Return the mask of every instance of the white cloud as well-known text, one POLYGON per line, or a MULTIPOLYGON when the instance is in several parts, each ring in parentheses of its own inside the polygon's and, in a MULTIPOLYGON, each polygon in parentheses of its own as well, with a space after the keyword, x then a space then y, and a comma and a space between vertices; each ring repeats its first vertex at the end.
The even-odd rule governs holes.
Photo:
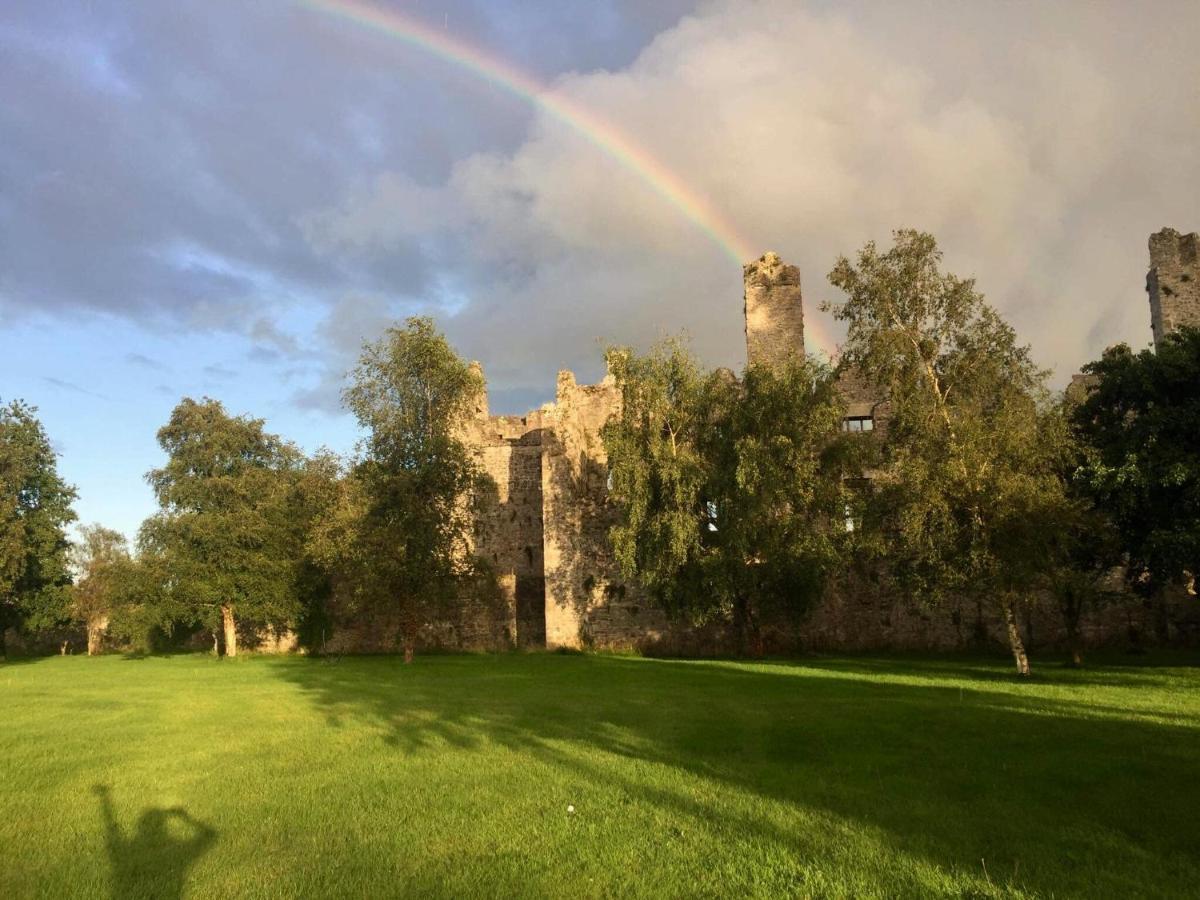
MULTIPOLYGON (((1028 5, 863 7, 831 15, 772 0, 760 3, 717 3, 657 37, 627 70, 571 75, 556 90, 618 127, 726 215, 755 247, 777 250, 802 267, 810 332, 833 327, 816 308, 832 291, 823 278, 837 257, 905 225, 932 231, 947 251, 947 265, 960 274, 971 274, 1061 379, 1117 339, 1144 345, 1150 338, 1143 285, 1147 235, 1163 225, 1196 229, 1200 191, 1200 61, 1184 36, 1200 27, 1200 7, 1183 5, 1154 11, 1086 4, 1048 9, 1028 5)), ((633 174, 544 112, 511 155, 477 155, 459 163, 442 188, 417 187, 399 175, 381 178, 371 193, 310 218, 309 238, 326 249, 382 252, 420 238, 468 306, 445 324, 465 354, 482 359, 494 387, 519 388, 551 383, 557 365, 596 369, 599 338, 641 342, 684 327, 713 364, 737 364, 742 358, 739 270, 706 235, 633 174)))

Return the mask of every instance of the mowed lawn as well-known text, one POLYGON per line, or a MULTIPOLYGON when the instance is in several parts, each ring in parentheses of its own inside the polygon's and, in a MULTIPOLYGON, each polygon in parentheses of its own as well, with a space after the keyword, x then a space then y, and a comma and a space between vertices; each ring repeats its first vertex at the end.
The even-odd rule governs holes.
POLYGON ((296 657, 217 661, 206 656, 62 658, 0 664, 4 722, 0 736, 0 897, 471 896, 932 896, 1179 897, 1200 895, 1200 669, 1186 656, 1073 671, 1045 664, 1031 683, 1017 683, 1004 660, 817 659, 795 662, 662 661, 602 655, 419 656, 411 667, 394 658, 348 658, 336 663, 296 657))

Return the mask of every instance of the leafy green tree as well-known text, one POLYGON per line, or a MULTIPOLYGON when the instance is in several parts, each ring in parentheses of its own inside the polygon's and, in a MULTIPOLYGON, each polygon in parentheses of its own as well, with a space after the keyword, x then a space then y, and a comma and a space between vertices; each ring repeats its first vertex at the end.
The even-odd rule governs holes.
POLYGON ((882 390, 891 405, 891 416, 873 479, 862 497, 868 525, 878 537, 885 570, 902 590, 924 602, 935 603, 948 595, 973 596, 989 602, 1002 614, 1018 672, 1027 676, 1030 667, 1020 632, 1018 610, 1036 589, 1051 509, 1063 502, 1064 485, 1057 468, 1063 450, 1041 371, 1032 363, 1028 348, 1017 343, 1015 332, 977 291, 973 280, 940 271, 941 254, 932 235, 910 230, 897 231, 893 248, 881 252, 872 241, 852 261, 842 256, 828 278, 847 295, 844 302, 825 305, 849 327, 840 365, 855 370, 882 390))
POLYGON ((1073 423, 1085 451, 1078 482, 1113 520, 1121 547, 1127 557, 1127 574, 1132 587, 1142 594, 1160 599, 1168 585, 1183 585, 1194 595, 1196 576, 1200 569, 1200 330, 1192 328, 1167 336, 1156 353, 1148 349, 1135 354, 1125 344, 1107 350, 1101 359, 1084 368, 1094 378, 1090 391, 1074 412, 1073 423))
POLYGON ((297 624, 301 643, 316 650, 322 646, 329 629, 329 602, 333 594, 335 571, 330 565, 329 548, 321 544, 329 533, 328 524, 333 518, 340 502, 344 480, 343 463, 337 455, 326 449, 322 449, 304 461, 295 480, 289 504, 292 511, 289 517, 289 525, 293 533, 292 539, 298 548, 297 569, 297 592, 301 607, 297 624))
POLYGON ((64 482, 57 472, 57 457, 33 407, 17 401, 0 408, 0 653, 5 653, 5 632, 8 628, 22 626, 34 632, 61 625, 69 619, 69 586, 67 525, 76 518, 71 506, 76 496, 74 488, 64 482))
POLYGON ((602 431, 611 474, 611 495, 622 517, 609 533, 617 561, 627 577, 636 578, 664 609, 698 623, 717 618, 734 623, 743 652, 761 651, 759 624, 763 612, 799 614, 819 595, 838 550, 835 524, 844 520, 844 498, 837 452, 841 409, 828 369, 802 359, 782 368, 751 367, 739 383, 727 369, 705 374, 679 341, 667 341, 640 357, 621 347, 608 352, 609 365, 622 392, 621 412, 602 431))
POLYGON ((166 601, 190 620, 223 637, 225 655, 237 655, 239 620, 282 627, 293 623, 302 610, 297 588, 298 566, 303 541, 293 524, 294 492, 304 458, 292 444, 264 431, 262 420, 229 415, 218 401, 183 399, 173 411, 168 423, 158 431, 158 442, 168 457, 166 465, 148 474, 161 509, 142 526, 142 555, 158 560, 167 579, 162 588, 166 601))
POLYGON ((171 636, 180 623, 194 624, 195 611, 181 601, 171 589, 173 582, 169 574, 164 555, 146 546, 139 536, 139 551, 136 556, 118 560, 106 573, 105 582, 109 592, 107 640, 133 653, 148 653, 158 648, 161 641, 171 636))
POLYGON ((468 582, 488 577, 471 551, 470 499, 479 485, 480 471, 458 430, 483 386, 480 374, 459 358, 429 318, 409 318, 402 327, 390 327, 382 339, 365 345, 343 399, 367 433, 360 445, 359 454, 317 538, 318 555, 334 563, 342 591, 352 605, 381 608, 395 614, 400 622, 398 639, 410 659, 420 627, 436 612, 462 596, 468 582))
POLYGON ((95 524, 79 528, 80 539, 72 546, 70 556, 75 579, 72 589, 71 610, 73 619, 85 626, 87 637, 87 651, 89 656, 98 654, 115 606, 123 569, 131 560, 125 536, 117 531, 95 524))

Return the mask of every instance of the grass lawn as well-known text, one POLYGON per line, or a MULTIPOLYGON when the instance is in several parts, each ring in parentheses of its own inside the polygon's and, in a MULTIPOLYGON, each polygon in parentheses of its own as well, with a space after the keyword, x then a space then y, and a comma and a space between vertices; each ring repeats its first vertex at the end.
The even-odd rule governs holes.
POLYGON ((1043 665, 1036 681, 1018 684, 1003 661, 838 658, 760 663, 657 661, 617 656, 515 655, 420 657, 411 667, 394 658, 349 658, 335 664, 304 658, 56 658, 1 664, 0 897, 61 896, 552 896, 638 895, 1200 897, 1200 669, 1194 656, 1075 671, 1043 665))

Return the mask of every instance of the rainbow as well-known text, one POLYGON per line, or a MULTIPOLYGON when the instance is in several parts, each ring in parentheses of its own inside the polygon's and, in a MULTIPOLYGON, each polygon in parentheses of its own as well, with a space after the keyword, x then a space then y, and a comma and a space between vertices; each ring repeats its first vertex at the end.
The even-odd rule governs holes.
MULTIPOLYGON (((706 234, 739 266, 759 255, 751 243, 740 235, 732 223, 660 161, 610 123, 502 60, 411 17, 355 0, 299 0, 302 6, 331 15, 396 39, 469 72, 482 80, 542 109, 573 130, 593 146, 625 167, 706 234)), ((815 334, 825 353, 831 352, 832 345, 823 334, 815 334)))

